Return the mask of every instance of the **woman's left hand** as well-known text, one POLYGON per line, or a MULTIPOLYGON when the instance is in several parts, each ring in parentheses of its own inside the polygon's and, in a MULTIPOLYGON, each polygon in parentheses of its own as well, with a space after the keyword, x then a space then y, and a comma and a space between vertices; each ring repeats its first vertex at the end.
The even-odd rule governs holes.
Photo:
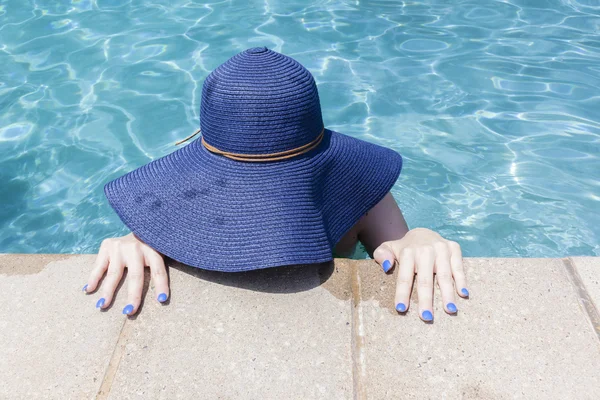
POLYGON ((374 258, 383 268, 385 272, 389 272, 394 265, 398 265, 398 269, 395 299, 396 310, 400 312, 408 311, 415 273, 417 277, 417 288, 420 318, 426 322, 433 321, 433 290, 434 274, 437 275, 437 282, 440 288, 445 311, 450 314, 456 314, 455 293, 464 298, 469 297, 463 266, 461 249, 458 243, 446 240, 437 233, 424 228, 416 228, 409 231, 402 239, 383 242, 373 253, 374 258))

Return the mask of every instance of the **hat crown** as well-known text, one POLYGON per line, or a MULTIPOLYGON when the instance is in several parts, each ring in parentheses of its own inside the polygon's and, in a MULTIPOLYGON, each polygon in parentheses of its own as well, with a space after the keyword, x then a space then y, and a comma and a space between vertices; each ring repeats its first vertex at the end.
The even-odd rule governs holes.
POLYGON ((244 154, 271 154, 292 150, 305 145, 315 140, 323 130, 323 124, 319 99, 316 84, 310 72, 294 59, 263 47, 256 47, 244 51, 234 56, 214 70, 206 79, 203 86, 200 115, 203 139, 209 144, 224 152, 244 154))

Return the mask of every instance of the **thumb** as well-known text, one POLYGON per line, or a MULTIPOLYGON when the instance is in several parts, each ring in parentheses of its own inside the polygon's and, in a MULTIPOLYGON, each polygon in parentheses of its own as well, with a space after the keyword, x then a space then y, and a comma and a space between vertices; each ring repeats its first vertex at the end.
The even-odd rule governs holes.
POLYGON ((395 263, 395 258, 394 253, 388 243, 384 241, 380 246, 376 248, 373 254, 373 257, 378 264, 383 268, 384 272, 389 272, 395 263))

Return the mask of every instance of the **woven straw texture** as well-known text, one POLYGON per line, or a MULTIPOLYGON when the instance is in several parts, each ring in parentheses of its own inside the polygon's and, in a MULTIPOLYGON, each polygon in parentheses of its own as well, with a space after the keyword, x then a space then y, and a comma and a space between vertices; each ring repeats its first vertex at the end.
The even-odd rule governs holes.
MULTIPOLYGON (((212 153, 196 140, 166 156, 151 162, 107 184, 104 190, 109 202, 124 223, 143 241, 164 255, 191 266, 219 271, 239 271, 288 265, 331 261, 334 246, 353 225, 388 193, 400 174, 403 159, 395 151, 325 129, 323 140, 316 149, 287 160, 254 163, 234 160, 212 153)), ((204 82, 202 104, 202 134, 208 143, 224 151, 249 154, 259 154, 289 150, 314 140, 323 128, 316 85, 310 73, 294 60, 270 50, 259 48, 240 53, 215 70, 204 82)))
POLYGON ((250 154, 276 153, 299 147, 314 140, 320 133, 323 127, 320 104, 316 85, 312 76, 301 64, 291 58, 263 47, 250 49, 238 54, 214 70, 204 81, 200 117, 202 134, 207 143, 223 151, 235 153, 250 154))

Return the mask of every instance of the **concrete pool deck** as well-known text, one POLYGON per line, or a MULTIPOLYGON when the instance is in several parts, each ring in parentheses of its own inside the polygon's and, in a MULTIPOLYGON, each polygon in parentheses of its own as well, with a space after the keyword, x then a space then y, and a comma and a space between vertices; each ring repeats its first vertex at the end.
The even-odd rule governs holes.
POLYGON ((164 305, 157 302, 152 288, 146 282, 144 302, 138 315, 129 318, 120 313, 127 300, 126 284, 119 288, 113 307, 101 312, 95 306, 99 293, 87 295, 81 291, 93 263, 94 255, 0 255, 0 398, 98 398, 345 399, 456 398, 600 399, 600 258, 536 259, 465 259, 471 299, 457 299, 458 315, 445 315, 436 292, 433 324, 425 324, 417 317, 414 299, 406 316, 394 311, 395 274, 385 275, 373 261, 336 260, 329 264, 279 268, 232 274, 204 271, 170 262, 171 299, 164 305))

